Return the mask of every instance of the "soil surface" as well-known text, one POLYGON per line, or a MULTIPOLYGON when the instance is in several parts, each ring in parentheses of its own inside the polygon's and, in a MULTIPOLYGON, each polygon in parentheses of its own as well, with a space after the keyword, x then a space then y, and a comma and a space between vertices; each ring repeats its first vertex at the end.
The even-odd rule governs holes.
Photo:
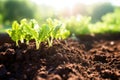
POLYGON ((120 34, 108 35, 85 36, 81 36, 76 40, 71 39, 71 38, 64 40, 54 40, 53 46, 52 47, 48 47, 47 43, 42 43, 40 49, 38 50, 35 49, 35 42, 31 41, 29 45, 24 44, 20 44, 20 46, 16 47, 14 42, 10 39, 8 35, 4 34, 0 34, 0 80, 120 80, 120 34))

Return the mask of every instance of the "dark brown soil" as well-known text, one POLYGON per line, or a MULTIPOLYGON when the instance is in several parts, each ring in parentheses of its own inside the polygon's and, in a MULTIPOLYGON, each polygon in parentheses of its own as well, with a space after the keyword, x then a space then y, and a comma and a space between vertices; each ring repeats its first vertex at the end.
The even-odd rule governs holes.
POLYGON ((5 34, 0 34, 0 80, 120 80, 120 34, 115 35, 111 35, 103 36, 105 35, 99 36, 82 36, 77 40, 68 39, 64 40, 55 40, 52 47, 48 47, 47 43, 43 43, 41 44, 41 48, 38 50, 35 49, 35 42, 31 41, 29 45, 24 44, 20 44, 20 46, 16 47, 14 42, 5 34))

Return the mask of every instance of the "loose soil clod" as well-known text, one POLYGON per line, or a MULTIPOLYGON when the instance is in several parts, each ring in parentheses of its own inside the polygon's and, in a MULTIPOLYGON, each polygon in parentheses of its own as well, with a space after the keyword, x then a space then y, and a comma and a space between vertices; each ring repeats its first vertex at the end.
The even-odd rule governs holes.
POLYGON ((14 44, 7 35, 7 39, 3 38, 8 41, 6 42, 1 40, 1 34, 0 37, 0 80, 120 80, 120 37, 118 37, 107 39, 99 37, 100 38, 95 38, 95 37, 88 40, 86 40, 85 36, 83 39, 81 36, 80 41, 72 40, 73 39, 62 40, 58 40, 54 41, 54 43, 52 47, 48 47, 47 43, 42 43, 40 49, 38 50, 35 49, 35 44, 33 40, 29 45, 24 44, 20 44, 19 48, 15 46, 15 42, 14 44))

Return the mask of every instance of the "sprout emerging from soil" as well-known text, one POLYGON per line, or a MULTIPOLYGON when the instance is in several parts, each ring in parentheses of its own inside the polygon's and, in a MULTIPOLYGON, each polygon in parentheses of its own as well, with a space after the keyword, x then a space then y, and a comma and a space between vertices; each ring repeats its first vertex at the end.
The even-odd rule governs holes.
POLYGON ((64 39, 68 37, 70 33, 67 29, 66 29, 64 24, 57 20, 53 20, 49 18, 50 19, 47 19, 45 23, 40 26, 38 24, 36 20, 32 19, 29 21, 25 20, 27 19, 23 19, 20 21, 20 25, 17 21, 14 21, 12 25, 12 29, 7 30, 7 32, 11 38, 12 40, 16 42, 16 46, 19 46, 18 42, 21 41, 19 42, 24 43, 26 40, 26 44, 29 44, 29 41, 32 39, 34 39, 36 43, 36 49, 39 49, 40 47, 41 42, 47 42, 50 48, 51 45, 52 47, 53 40, 56 39, 64 39))

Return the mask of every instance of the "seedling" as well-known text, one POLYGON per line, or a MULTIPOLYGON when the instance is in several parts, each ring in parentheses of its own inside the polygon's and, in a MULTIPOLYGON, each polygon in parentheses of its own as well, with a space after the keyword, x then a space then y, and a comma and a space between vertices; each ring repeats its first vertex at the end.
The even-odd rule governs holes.
POLYGON ((19 46, 18 41, 21 41, 19 42, 24 43, 25 41, 23 40, 26 40, 26 45, 27 44, 29 44, 29 41, 32 39, 34 39, 36 43, 36 49, 39 49, 40 47, 41 42, 48 42, 48 45, 51 46, 52 46, 53 40, 56 39, 63 39, 69 36, 69 34, 70 34, 68 30, 66 30, 64 25, 59 21, 57 20, 47 19, 47 23, 45 23, 40 26, 38 25, 37 21, 33 19, 29 21, 28 21, 25 19, 24 19, 20 21, 20 25, 17 21, 14 21, 12 25, 12 29, 9 29, 7 32, 11 38, 12 40, 16 42, 16 46, 19 46))
POLYGON ((64 39, 68 37, 70 33, 67 29, 66 31, 65 25, 63 24, 59 21, 55 19, 56 20, 53 20, 49 18, 48 20, 47 18, 47 25, 48 25, 50 29, 50 33, 49 34, 50 38, 48 38, 48 42, 49 46, 52 46, 53 40, 54 39, 64 39))
POLYGON ((21 30, 17 21, 14 21, 12 25, 12 29, 7 30, 7 32, 11 38, 12 40, 16 42, 16 46, 18 46, 18 42, 21 38, 21 30))

